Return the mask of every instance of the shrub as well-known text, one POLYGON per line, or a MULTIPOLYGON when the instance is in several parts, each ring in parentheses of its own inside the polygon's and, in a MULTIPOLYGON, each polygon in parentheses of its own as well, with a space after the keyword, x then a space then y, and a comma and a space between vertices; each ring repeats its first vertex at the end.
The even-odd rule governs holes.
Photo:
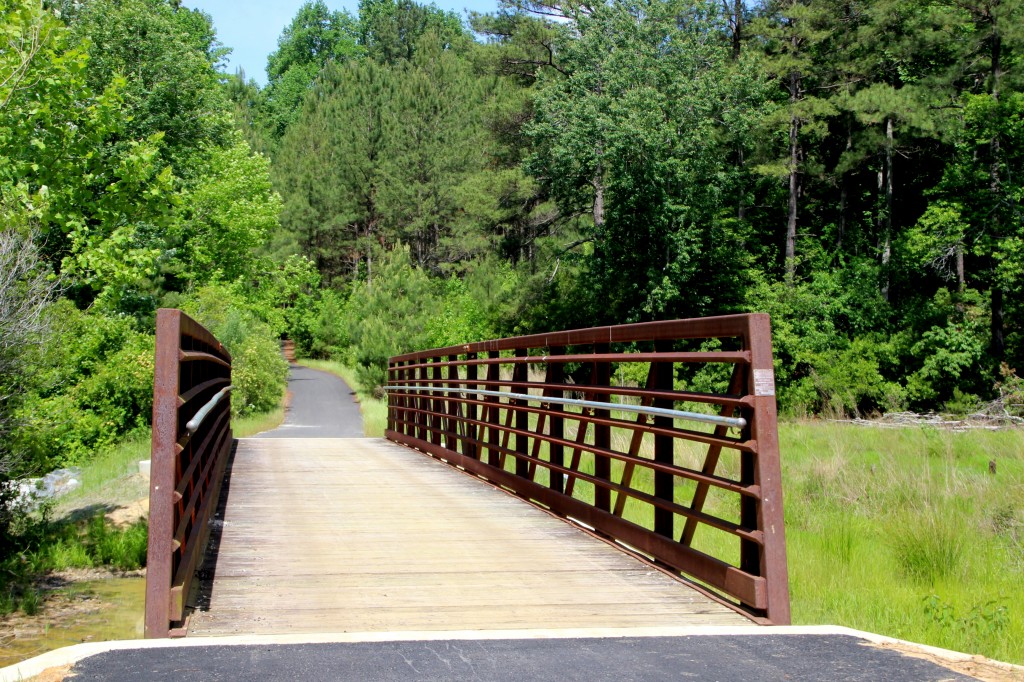
POLYGON ((427 347, 445 347, 493 338, 494 331, 486 318, 483 304, 472 295, 464 281, 454 276, 441 283, 441 293, 435 313, 427 322, 427 347))
POLYGON ((344 318, 345 302, 340 293, 328 289, 321 292, 321 296, 316 305, 315 317, 311 327, 310 341, 308 351, 309 356, 318 359, 326 359, 340 356, 351 344, 350 332, 344 318))
POLYGON ((233 344, 232 356, 233 360, 232 381, 234 388, 232 396, 232 411, 237 416, 270 411, 279 405, 287 383, 287 364, 281 356, 279 345, 276 341, 264 335, 253 334, 233 344))
POLYGON ((855 413, 880 407, 884 409, 901 406, 903 401, 902 387, 886 379, 882 366, 891 363, 892 350, 874 336, 869 336, 870 331, 882 328, 887 305, 878 292, 877 270, 873 264, 862 262, 851 264, 839 274, 820 272, 812 279, 789 286, 781 282, 770 283, 757 275, 746 305, 750 311, 770 313, 772 321, 776 376, 780 407, 790 412, 814 412, 855 413))
POLYGON ((232 355, 232 412, 236 416, 268 411, 275 408, 280 403, 287 381, 288 366, 281 354, 279 344, 270 325, 260 318, 255 307, 240 295, 225 285, 212 285, 199 289, 181 302, 182 309, 203 325, 220 340, 232 355))
POLYGON ((26 393, 16 417, 17 425, 12 441, 19 456, 18 475, 29 475, 88 459, 97 449, 111 445, 127 435, 148 428, 151 413, 153 370, 153 335, 138 331, 130 318, 111 317, 96 313, 79 311, 67 300, 53 305, 49 313, 57 333, 42 355, 40 370, 26 393))

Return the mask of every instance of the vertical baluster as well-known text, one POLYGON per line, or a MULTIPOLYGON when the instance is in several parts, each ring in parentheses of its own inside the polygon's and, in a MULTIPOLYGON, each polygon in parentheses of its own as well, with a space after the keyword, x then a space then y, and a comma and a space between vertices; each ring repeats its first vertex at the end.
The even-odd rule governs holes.
MULTIPOLYGON (((386 395, 387 407, 386 430, 394 430, 395 416, 395 409, 391 391, 387 391, 386 395)), ((397 383, 394 379, 395 365, 389 358, 386 375, 386 385, 394 385, 397 383)))
MULTIPOLYGON (((403 435, 407 435, 408 431, 406 426, 408 399, 402 395, 396 396, 396 423, 394 430, 403 435)), ((402 361, 397 363, 396 379, 393 385, 399 385, 404 386, 408 385, 407 371, 404 367, 407 362, 402 361)), ((408 394, 407 390, 402 389, 397 392, 398 394, 408 394)))
MULTIPOLYGON (((562 416, 563 408, 562 404, 553 404, 549 406, 550 418, 550 436, 552 440, 560 440, 564 438, 564 420, 562 416)), ((547 383, 558 385, 564 384, 564 364, 560 362, 553 362, 548 365, 547 383)), ((564 466, 564 446, 560 443, 550 442, 549 447, 549 460, 553 465, 564 466)), ((560 492, 564 491, 564 475, 560 472, 553 469, 549 471, 549 488, 560 492)), ((549 349, 549 354, 553 356, 564 355, 565 348, 560 347, 553 347, 549 349)), ((552 390, 550 394, 560 398, 564 397, 564 391, 558 390, 552 390)))
MULTIPOLYGON (((595 448, 609 450, 611 445, 611 429, 609 425, 603 424, 595 424, 595 448)), ((610 385, 610 362, 595 362, 593 385, 605 387, 610 385)), ((600 479, 610 481, 611 477, 611 463, 608 457, 595 453, 595 476, 600 479)), ((610 489, 595 484, 595 506, 601 510, 610 511, 611 507, 610 489)), ((594 344, 594 354, 603 354, 609 352, 609 344, 594 344)), ((611 415, 610 411, 606 409, 599 409, 594 412, 596 418, 609 419, 611 415)))
MULTIPOLYGON (((466 431, 465 454, 474 459, 479 459, 480 449, 478 443, 480 431, 476 423, 479 413, 478 406, 470 402, 466 402, 466 431)), ((467 400, 472 401, 479 400, 480 396, 472 391, 480 386, 473 383, 474 379, 479 380, 480 365, 474 363, 477 359, 477 353, 467 353, 467 360, 474 364, 467 364, 466 375, 467 400)))
MULTIPOLYGON (((403 434, 411 437, 415 435, 415 421, 416 417, 413 411, 415 407, 415 395, 410 389, 406 389, 403 401, 405 408, 405 422, 402 430, 403 434)), ((412 387, 415 383, 415 371, 408 366, 413 364, 414 360, 408 360, 403 363, 407 366, 403 371, 403 385, 412 387)))
MULTIPOLYGON (((498 450, 499 439, 498 426, 500 422, 499 405, 500 398, 496 396, 488 396, 487 418, 488 424, 488 464, 496 467, 500 465, 500 454, 498 450)), ((487 376, 488 382, 486 391, 499 391, 500 369, 499 363, 492 363, 487 365, 487 376)), ((491 359, 496 359, 500 356, 498 351, 489 351, 487 356, 491 359)))
MULTIPOLYGON (((519 477, 529 478, 529 462, 526 456, 529 452, 528 445, 528 437, 524 434, 529 431, 529 413, 524 408, 528 406, 528 402, 524 400, 511 400, 510 404, 516 409, 515 427, 518 432, 515 436, 515 451, 518 455, 515 464, 515 472, 519 477)), ((528 380, 528 365, 524 362, 520 362, 514 365, 513 374, 513 382, 519 384, 526 384, 528 380)), ((520 358, 526 358, 528 351, 525 347, 515 350, 515 357, 520 358)), ((513 392, 528 393, 528 386, 516 386, 513 392)))
MULTIPOLYGON (((445 395, 446 404, 447 426, 445 440, 447 449, 457 452, 461 452, 460 424, 461 420, 461 403, 457 401, 458 395, 447 391, 445 395)), ((446 357, 449 363, 447 370, 447 380, 444 386, 450 390, 458 387, 459 371, 459 366, 454 364, 458 359, 458 355, 450 355, 446 357)))
POLYGON ((417 428, 417 437, 421 440, 427 440, 428 434, 429 400, 422 388, 425 386, 428 372, 425 359, 420 359, 419 362, 424 365, 416 370, 417 376, 417 380, 414 385, 421 390, 415 391, 417 410, 416 420, 417 428))
MULTIPOLYGON (((445 426, 442 416, 442 407, 446 402, 444 393, 430 390, 430 442, 436 445, 442 445, 442 432, 445 426)), ((441 357, 431 358, 431 388, 441 387, 442 372, 441 357)), ((445 447, 450 447, 446 434, 444 440, 445 447)))
MULTIPOLYGON (((672 391, 674 387, 674 363, 659 361, 651 368, 654 375, 655 387, 656 391, 672 391)), ((657 463, 670 465, 674 463, 674 446, 675 440, 671 435, 656 434, 654 438, 655 451, 654 458, 657 463)), ((654 475, 655 498, 671 502, 674 498, 674 477, 671 473, 656 471, 654 475)), ((669 537, 674 537, 674 515, 670 510, 654 508, 654 530, 657 534, 669 537)), ((661 429, 672 429, 674 425, 674 418, 665 416, 654 416, 654 426, 661 429)), ((656 341, 654 350, 659 353, 672 352, 672 341, 656 341)), ((670 409, 674 408, 674 401, 664 398, 660 398, 653 401, 655 407, 670 409)))

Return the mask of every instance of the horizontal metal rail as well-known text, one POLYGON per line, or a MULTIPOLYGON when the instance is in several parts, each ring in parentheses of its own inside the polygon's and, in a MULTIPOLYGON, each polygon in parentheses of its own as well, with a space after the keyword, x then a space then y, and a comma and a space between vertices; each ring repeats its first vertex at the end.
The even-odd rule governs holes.
POLYGON ((591 529, 709 591, 759 622, 788 624, 790 617, 770 324, 767 314, 748 314, 689 320, 678 320, 537 334, 406 353, 388 360, 388 438, 415 448, 591 529), (713 377, 716 393, 689 390, 697 376, 713 377), (688 401, 699 402, 717 414, 675 409, 688 401), (703 461, 689 459, 703 448, 703 461))
POLYGON ((665 417, 726 426, 732 428, 744 428, 748 422, 743 418, 734 418, 663 408, 649 407, 607 402, 563 398, 498 391, 492 391, 479 389, 408 386, 396 386, 390 385, 383 387, 385 391, 395 391, 404 390, 417 392, 466 393, 528 401, 543 404, 556 404, 606 410, 611 410, 665 417))
POLYGON ((213 410, 228 394, 234 387, 229 385, 213 396, 195 415, 191 420, 187 422, 185 428, 190 434, 194 434, 199 428, 202 423, 213 410))
MULTIPOLYGON (((450 366, 461 366, 499 364, 521 364, 540 365, 549 363, 614 362, 624 359, 622 354, 541 355, 537 356, 511 356, 450 362, 450 366)), ((666 361, 692 363, 726 363, 744 364, 750 362, 750 352, 686 352, 661 354, 641 353, 630 353, 633 362, 666 361)), ((429 362, 409 364, 406 368, 413 369, 431 366, 429 362)))

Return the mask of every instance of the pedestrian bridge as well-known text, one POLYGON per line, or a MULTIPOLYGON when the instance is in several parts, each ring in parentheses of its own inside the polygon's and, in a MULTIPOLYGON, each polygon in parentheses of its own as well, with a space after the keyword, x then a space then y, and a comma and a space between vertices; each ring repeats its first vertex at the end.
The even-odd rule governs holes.
POLYGON ((301 633, 534 630, 788 623, 789 614, 771 352, 767 315, 745 315, 578 330, 419 352, 391 359, 389 370, 387 439, 346 437, 343 413, 353 407, 342 389, 325 390, 311 369, 292 382, 293 410, 280 430, 255 438, 233 440, 230 430, 230 356, 208 332, 177 310, 160 310, 158 320, 146 620, 147 637, 301 633), (303 400, 313 405, 314 424, 294 411, 303 400), (692 391, 690 384, 707 384, 712 390, 692 391))
POLYGON ((389 361, 387 438, 360 438, 358 412, 344 384, 329 375, 293 365, 290 408, 282 427, 254 438, 233 440, 230 427, 231 358, 213 336, 176 310, 158 312, 145 641, 95 642, 66 647, 0 671, 0 682, 34 677, 90 681, 210 679, 523 680, 677 679, 914 680, 1020 679, 1019 668, 866 633, 828 626, 760 628, 789 622, 789 609, 768 317, 748 315, 562 332, 412 353, 389 361))

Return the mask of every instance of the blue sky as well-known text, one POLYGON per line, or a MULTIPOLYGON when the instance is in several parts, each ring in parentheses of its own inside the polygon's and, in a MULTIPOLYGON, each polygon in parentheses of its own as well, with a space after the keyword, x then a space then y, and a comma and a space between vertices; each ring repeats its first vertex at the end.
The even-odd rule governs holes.
MULTIPOLYGON (((278 37, 303 4, 305 0, 184 0, 183 5, 204 11, 211 16, 220 41, 224 46, 232 49, 226 70, 232 74, 240 65, 244 70, 247 78, 253 78, 262 85, 266 82, 266 60, 269 53, 276 49, 278 37)), ((435 4, 442 9, 454 11, 464 18, 466 10, 481 12, 494 12, 497 6, 496 0, 438 0, 435 4)), ((357 14, 358 0, 343 2, 327 0, 326 4, 333 10, 347 10, 353 14, 357 14)))

